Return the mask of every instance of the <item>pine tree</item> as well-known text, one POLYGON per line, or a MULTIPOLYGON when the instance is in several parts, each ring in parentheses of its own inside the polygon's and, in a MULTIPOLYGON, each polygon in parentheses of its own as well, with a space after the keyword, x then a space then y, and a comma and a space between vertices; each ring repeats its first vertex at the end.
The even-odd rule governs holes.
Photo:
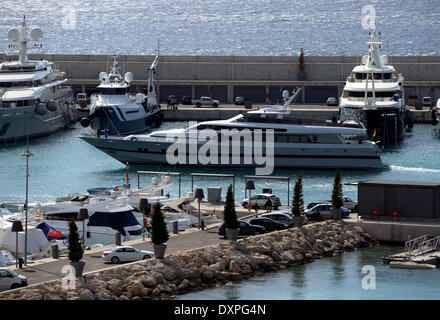
POLYGON ((68 246, 68 252, 69 260, 72 262, 78 262, 82 259, 83 255, 83 250, 82 245, 79 240, 79 236, 77 226, 75 222, 70 220, 69 225, 68 246))
POLYGON ((332 194, 332 204, 335 209, 340 209, 343 205, 343 193, 341 180, 341 176, 339 168, 336 169, 332 194))
POLYGON ((234 197, 233 195, 232 184, 228 187, 224 208, 224 213, 223 217, 224 223, 225 228, 232 229, 237 229, 239 226, 235 209, 234 197))
POLYGON ((163 244, 167 242, 169 238, 169 234, 168 231, 161 208, 161 204, 158 202, 154 204, 153 204, 152 208, 151 227, 152 227, 151 236, 152 243, 158 245, 163 244))
POLYGON ((300 173, 298 177, 298 179, 295 184, 291 211, 292 215, 297 216, 302 216, 300 215, 304 213, 304 203, 302 189, 302 173, 300 173))

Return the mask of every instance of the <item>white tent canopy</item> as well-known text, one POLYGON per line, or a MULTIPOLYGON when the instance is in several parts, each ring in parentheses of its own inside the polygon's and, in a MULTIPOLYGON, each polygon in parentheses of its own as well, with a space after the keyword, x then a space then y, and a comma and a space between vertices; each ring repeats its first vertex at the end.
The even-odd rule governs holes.
MULTIPOLYGON (((3 219, 0 219, 0 248, 3 248, 15 254, 16 250, 16 233, 11 231, 12 223, 7 221, 3 219)), ((42 247, 47 245, 49 242, 42 230, 38 229, 34 227, 28 227, 28 235, 27 248, 28 254, 35 254, 39 252, 42 247)), ((19 256, 24 256, 24 252, 25 232, 18 232, 18 252, 19 256)))

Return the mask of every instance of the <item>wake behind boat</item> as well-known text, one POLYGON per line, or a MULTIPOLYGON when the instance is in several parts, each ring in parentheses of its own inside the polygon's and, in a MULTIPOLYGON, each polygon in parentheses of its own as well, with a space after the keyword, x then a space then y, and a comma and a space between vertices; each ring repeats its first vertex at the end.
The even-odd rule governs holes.
POLYGON ((344 127, 335 125, 314 125, 298 124, 298 119, 293 118, 288 107, 300 90, 296 89, 290 98, 287 91, 283 92, 284 106, 269 106, 264 109, 237 116, 227 120, 207 121, 182 129, 159 131, 144 135, 131 135, 124 138, 112 137, 106 139, 89 136, 81 136, 80 138, 121 162, 136 165, 173 165, 227 167, 260 167, 265 165, 256 157, 257 153, 268 158, 273 157, 273 167, 278 168, 383 168, 384 166, 380 158, 381 150, 375 143, 363 140, 364 129, 344 127), (273 149, 270 148, 270 136, 262 133, 273 132, 273 149))

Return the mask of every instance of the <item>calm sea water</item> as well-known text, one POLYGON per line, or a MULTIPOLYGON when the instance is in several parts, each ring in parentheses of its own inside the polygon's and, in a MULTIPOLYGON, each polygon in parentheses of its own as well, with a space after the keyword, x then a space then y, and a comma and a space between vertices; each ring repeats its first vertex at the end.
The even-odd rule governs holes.
MULTIPOLYGON (((49 201, 74 192, 84 193, 88 188, 121 185, 125 177, 125 166, 111 157, 80 140, 78 136, 89 131, 76 124, 73 130, 61 131, 49 136, 30 140, 30 149, 35 155, 29 159, 30 180, 29 189, 31 202, 49 201)), ((440 181, 440 127, 418 124, 397 147, 392 146, 384 149, 382 160, 390 163, 390 168, 382 170, 342 170, 343 183, 360 180, 375 179, 387 179, 417 181, 440 181)), ((25 158, 21 155, 26 149, 26 143, 0 143, 0 202, 23 202, 25 191, 25 158)), ((130 175, 132 186, 137 184, 137 170, 182 172, 182 190, 184 194, 192 190, 190 172, 219 173, 234 173, 236 177, 236 200, 244 199, 244 174, 256 174, 252 169, 237 169, 181 168, 173 166, 147 166, 143 167, 130 167, 130 175)), ((335 170, 308 170, 303 171, 303 190, 305 201, 330 199, 335 170)), ((256 192, 260 192, 262 188, 271 187, 274 193, 280 197, 283 203, 287 203, 287 185, 283 182, 262 181, 256 181, 256 192)), ((195 179, 195 187, 221 186, 224 192, 232 181, 213 179, 195 179)), ((293 185, 300 170, 275 170, 274 175, 291 177, 291 195, 293 191, 293 185)), ((344 194, 357 200, 357 188, 353 186, 344 186, 344 194)), ((187 126, 186 122, 172 122, 162 124, 161 129, 187 126)), ((178 195, 178 183, 176 179, 168 190, 172 197, 178 195)), ((144 177, 140 183, 144 186, 149 183, 151 178, 144 177)))
POLYGON ((307 300, 311 299, 322 300, 336 300, 340 299, 361 300, 395 300, 440 299, 440 269, 423 270, 419 269, 394 269, 383 263, 381 256, 402 251, 402 247, 392 246, 379 246, 346 253, 336 257, 327 257, 307 264, 249 279, 240 283, 191 293, 176 297, 176 299, 195 300, 201 299, 230 300, 242 299, 253 300, 307 300), (376 276, 375 281, 376 288, 367 290, 362 288, 362 280, 366 273, 362 274, 362 268, 367 265, 374 267, 376 276))
POLYGON ((30 25, 42 27, 44 34, 44 46, 48 53, 95 54, 156 54, 159 39, 161 54, 168 55, 297 55, 302 47, 307 55, 366 55, 367 31, 362 28, 362 8, 367 5, 373 6, 376 13, 377 28, 383 33, 384 53, 392 55, 440 55, 440 0, 389 0, 385 1, 373 0, 308 0, 218 0, 214 1, 194 0, 151 0, 147 1, 117 0, 85 1, 75 0, 2 0, 0 4, 0 52, 7 48, 7 30, 19 25, 24 13, 30 25))

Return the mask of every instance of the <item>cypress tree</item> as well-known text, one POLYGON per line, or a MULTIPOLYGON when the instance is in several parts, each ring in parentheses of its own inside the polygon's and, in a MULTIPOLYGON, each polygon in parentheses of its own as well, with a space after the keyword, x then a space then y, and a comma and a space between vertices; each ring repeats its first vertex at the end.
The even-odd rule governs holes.
POLYGON ((68 252, 69 260, 72 262, 78 262, 82 259, 83 255, 83 251, 82 244, 80 243, 78 231, 76 223, 74 221, 70 221, 69 224, 68 246, 68 252))
POLYGON ((151 236, 152 243, 158 245, 163 244, 167 242, 169 238, 169 234, 168 231, 161 208, 161 204, 158 202, 154 204, 153 204, 152 208, 151 227, 152 227, 151 236))
POLYGON ((232 184, 228 187, 224 208, 224 213, 223 217, 224 223, 225 228, 232 229, 237 229, 239 226, 235 209, 234 198, 232 188, 232 184))
POLYGON ((338 167, 336 170, 332 194, 332 204, 335 209, 340 209, 343 205, 343 193, 341 179, 340 169, 338 167))
POLYGON ((295 216, 299 216, 304 213, 304 203, 302 189, 302 173, 299 173, 298 179, 295 184, 294 189, 294 193, 292 203, 291 213, 295 216))

